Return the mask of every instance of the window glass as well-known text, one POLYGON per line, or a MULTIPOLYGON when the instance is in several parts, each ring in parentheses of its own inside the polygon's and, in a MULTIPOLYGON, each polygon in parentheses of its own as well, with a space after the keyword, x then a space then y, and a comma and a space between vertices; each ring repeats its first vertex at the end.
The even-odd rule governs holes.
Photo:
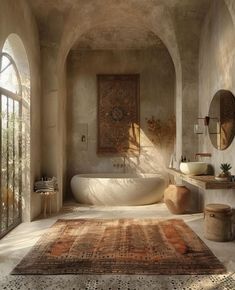
POLYGON ((0 87, 17 94, 20 93, 19 79, 13 62, 9 56, 6 55, 8 54, 2 54, 1 60, 0 77, 0 87))

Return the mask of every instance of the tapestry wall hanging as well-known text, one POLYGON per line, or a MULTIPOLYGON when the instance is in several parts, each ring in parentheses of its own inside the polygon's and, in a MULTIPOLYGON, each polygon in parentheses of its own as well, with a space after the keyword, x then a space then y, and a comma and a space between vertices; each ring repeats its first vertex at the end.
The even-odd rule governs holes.
POLYGON ((135 74, 131 75, 97 75, 98 97, 98 139, 97 154, 134 155, 139 155, 140 145, 139 112, 139 75, 135 74))

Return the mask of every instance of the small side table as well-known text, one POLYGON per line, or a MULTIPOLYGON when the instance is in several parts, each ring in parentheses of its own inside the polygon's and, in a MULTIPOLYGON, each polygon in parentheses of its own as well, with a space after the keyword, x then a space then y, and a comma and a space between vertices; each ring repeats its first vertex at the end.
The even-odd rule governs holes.
POLYGON ((52 199, 54 195, 56 195, 57 192, 55 191, 50 191, 46 192, 39 192, 42 197, 42 202, 43 206, 42 211, 45 218, 47 213, 48 208, 49 206, 49 215, 51 215, 51 211, 52 199))

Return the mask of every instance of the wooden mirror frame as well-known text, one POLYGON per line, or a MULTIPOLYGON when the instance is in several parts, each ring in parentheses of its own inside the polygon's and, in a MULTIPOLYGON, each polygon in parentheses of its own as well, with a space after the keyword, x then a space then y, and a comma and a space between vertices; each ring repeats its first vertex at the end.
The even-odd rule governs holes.
POLYGON ((208 115, 210 120, 208 126, 210 139, 212 144, 216 149, 220 150, 224 150, 228 148, 232 142, 235 134, 235 98, 232 92, 227 90, 219 90, 214 96, 211 102, 208 115))

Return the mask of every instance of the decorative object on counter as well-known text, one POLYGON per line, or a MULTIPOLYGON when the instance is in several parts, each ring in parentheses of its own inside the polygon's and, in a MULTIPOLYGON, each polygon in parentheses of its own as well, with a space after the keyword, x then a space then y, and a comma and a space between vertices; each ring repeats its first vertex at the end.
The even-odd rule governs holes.
POLYGON ((235 175, 231 175, 230 178, 230 182, 235 182, 235 175))
POLYGON ((198 175, 207 174, 207 170, 208 164, 205 162, 181 162, 180 165, 180 169, 182 173, 189 175, 198 175))
POLYGON ((191 191, 185 186, 182 186, 170 184, 167 188, 164 193, 164 201, 171 213, 176 214, 183 214, 187 212, 189 210, 190 200, 191 191))
POLYGON ((208 204, 205 206, 204 215, 205 220, 204 223, 204 235, 207 239, 220 242, 230 241, 232 238, 232 210, 230 206, 223 204, 208 204))
POLYGON ((222 171, 219 175, 215 177, 216 180, 225 181, 226 181, 230 180, 231 172, 228 170, 232 169, 232 166, 230 164, 226 163, 221 163, 220 168, 222 171))

